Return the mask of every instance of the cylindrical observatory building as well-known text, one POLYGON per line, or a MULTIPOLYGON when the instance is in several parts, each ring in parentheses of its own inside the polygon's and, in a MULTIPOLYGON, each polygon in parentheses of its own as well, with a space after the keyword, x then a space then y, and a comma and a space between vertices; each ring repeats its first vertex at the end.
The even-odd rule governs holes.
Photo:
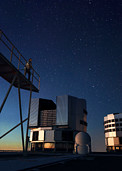
POLYGON ((121 151, 122 153, 122 113, 111 113, 113 114, 108 114, 108 115, 104 117, 104 126, 105 140, 106 150, 109 152, 119 152, 121 151))

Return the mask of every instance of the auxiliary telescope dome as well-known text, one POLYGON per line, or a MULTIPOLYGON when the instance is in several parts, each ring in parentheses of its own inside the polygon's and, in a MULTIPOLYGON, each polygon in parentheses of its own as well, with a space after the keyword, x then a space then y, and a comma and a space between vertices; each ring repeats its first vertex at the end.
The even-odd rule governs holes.
POLYGON ((80 133, 76 134, 75 139, 75 145, 76 153, 81 154, 86 154, 90 153, 91 149, 91 139, 88 133, 84 132, 78 132, 80 133))

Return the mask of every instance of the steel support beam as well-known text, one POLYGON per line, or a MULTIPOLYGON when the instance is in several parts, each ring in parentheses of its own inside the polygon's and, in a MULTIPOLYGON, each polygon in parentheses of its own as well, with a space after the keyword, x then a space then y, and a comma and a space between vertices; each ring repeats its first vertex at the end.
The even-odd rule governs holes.
POLYGON ((20 116, 21 130, 22 141, 23 153, 24 151, 24 137, 23 128, 22 115, 22 111, 21 104, 21 100, 20 87, 20 81, 18 79, 18 90, 19 104, 20 116))
POLYGON ((14 83, 16 79, 17 75, 18 74, 16 74, 13 79, 10 86, 6 95, 0 108, 0 112, 1 112, 6 101, 9 94, 14 83))
POLYGON ((28 134, 29 125, 30 113, 31 102, 32 92, 32 85, 30 85, 30 94, 29 103, 28 116, 27 128, 26 135, 26 148, 25 150, 27 153, 28 149, 28 143, 29 139, 28 134))
MULTIPOLYGON (((20 125, 22 124, 20 123, 18 124, 8 131, 0 137, 0 140, 2 138, 12 131, 20 125)), ((29 119, 27 117, 26 119, 21 122, 23 123, 29 119)))

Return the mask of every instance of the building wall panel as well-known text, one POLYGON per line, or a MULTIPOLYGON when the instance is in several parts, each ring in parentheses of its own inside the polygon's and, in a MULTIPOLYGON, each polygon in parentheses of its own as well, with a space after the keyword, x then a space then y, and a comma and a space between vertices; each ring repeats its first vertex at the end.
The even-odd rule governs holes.
POLYGON ((62 141, 62 130, 56 130, 55 133, 55 141, 62 141))
POLYGON ((38 140, 40 141, 44 141, 44 130, 40 130, 39 133, 39 139, 38 140))
POLYGON ((31 102, 30 114, 29 127, 34 126, 38 126, 38 119, 39 105, 39 99, 32 99, 31 102))
POLYGON ((56 116, 56 125, 67 125, 68 123, 68 96, 57 96, 56 102, 57 101, 56 116))
POLYGON ((46 130, 45 133, 45 142, 54 142, 54 130, 46 130))
POLYGON ((114 138, 108 138, 108 146, 113 146, 114 144, 114 138))

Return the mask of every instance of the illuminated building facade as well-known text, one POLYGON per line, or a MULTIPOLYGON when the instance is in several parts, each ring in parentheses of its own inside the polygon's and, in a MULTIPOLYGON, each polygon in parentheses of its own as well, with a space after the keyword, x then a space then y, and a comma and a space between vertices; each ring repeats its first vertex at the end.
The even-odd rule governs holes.
POLYGON ((69 152, 73 151, 74 148, 75 136, 79 131, 86 132, 87 130, 87 119, 86 102, 84 99, 80 99, 72 96, 65 95, 63 96, 57 96, 56 101, 56 107, 54 103, 54 102, 49 100, 45 101, 45 99, 39 101, 38 99, 32 99, 32 104, 30 115, 30 134, 31 150, 34 151, 43 151, 47 150, 58 151, 65 151, 69 152), (41 103, 45 104, 43 108, 41 103), (46 105, 46 101, 47 103, 48 101, 47 106, 46 105))
POLYGON ((81 99, 71 96, 65 95, 63 96, 57 96, 56 102, 57 106, 56 111, 56 125, 66 125, 70 128, 74 130, 81 131, 87 132, 87 116, 86 105, 86 101, 85 99, 81 99))
POLYGON ((111 114, 108 114, 108 115, 104 117, 104 126, 105 140, 106 150, 109 152, 113 151, 118 152, 122 151, 122 113, 115 113, 111 114))
POLYGON ((31 101, 30 115, 29 126, 31 128, 43 126, 51 126, 55 124, 56 120, 56 104, 51 100, 39 98, 33 98, 31 101))

